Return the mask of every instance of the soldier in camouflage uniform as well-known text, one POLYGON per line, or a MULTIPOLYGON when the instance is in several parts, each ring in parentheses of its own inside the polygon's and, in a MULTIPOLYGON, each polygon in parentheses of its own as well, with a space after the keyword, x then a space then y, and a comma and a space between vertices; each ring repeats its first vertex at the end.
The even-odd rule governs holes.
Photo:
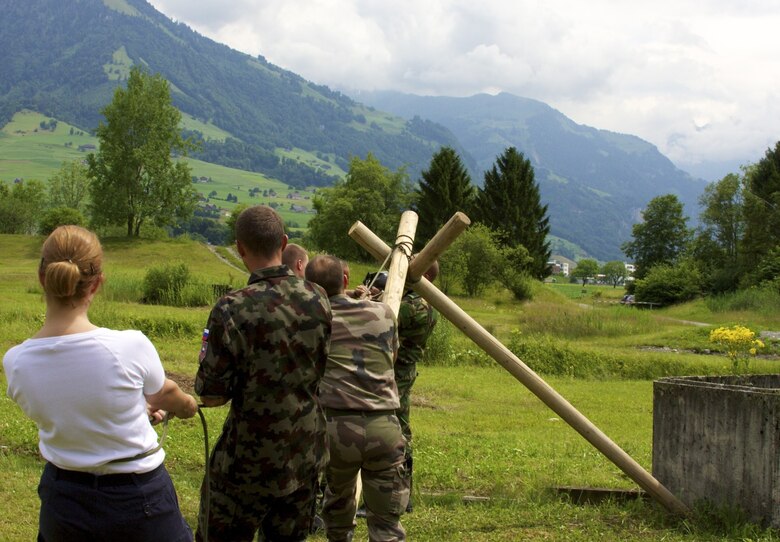
POLYGON ((282 255, 282 263, 292 270, 295 275, 301 278, 304 277, 305 268, 309 259, 307 251, 300 245, 293 243, 288 243, 284 249, 282 255))
MULTIPOLYGON (((396 362, 394 368, 395 379, 399 394, 400 406, 396 413, 407 442, 405 461, 405 469, 411 494, 413 465, 412 446, 412 433, 410 425, 410 415, 411 389, 417 377, 417 363, 422 357, 426 343, 437 321, 437 313, 429 303, 413 290, 408 290, 403 296, 399 310, 398 321, 398 330, 400 345, 396 362)), ((434 262, 423 276, 431 282, 437 277, 439 268, 438 262, 434 262)), ((412 506, 411 498, 405 512, 411 512, 412 506)))
POLYGON ((232 402, 221 433, 209 460, 209 483, 202 486, 197 540, 202 540, 207 529, 209 542, 252 541, 259 529, 262 540, 277 542, 305 540, 310 527, 318 474, 327 462, 325 419, 315 394, 325 368, 331 331, 331 312, 326 293, 318 286, 295 276, 280 260, 286 241, 282 220, 271 207, 255 206, 244 211, 236 221, 237 249, 251 275, 247 286, 223 296, 212 309, 204 335, 195 389, 207 407, 232 402))
POLYGON ((398 346, 395 315, 386 303, 348 297, 344 292, 348 280, 338 259, 330 256, 316 256, 306 268, 306 278, 323 286, 329 295, 333 314, 333 332, 326 370, 320 385, 320 399, 326 415, 331 460, 326 468, 327 485, 322 514, 325 522, 327 538, 331 542, 345 542, 351 540, 355 525, 356 501, 355 497, 357 477, 360 471, 370 541, 405 541, 405 532, 400 523, 400 516, 408 501, 407 479, 404 473, 404 455, 405 441, 395 412, 399 405, 393 373, 393 364, 398 346))

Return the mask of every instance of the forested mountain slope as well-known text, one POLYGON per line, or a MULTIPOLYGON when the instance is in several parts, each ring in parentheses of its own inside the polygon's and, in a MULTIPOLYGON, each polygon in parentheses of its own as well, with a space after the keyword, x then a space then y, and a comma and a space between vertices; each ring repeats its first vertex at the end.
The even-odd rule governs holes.
POLYGON ((143 0, 0 0, 0 50, 4 54, 0 67, 0 124, 5 124, 16 111, 27 108, 92 131, 101 119, 100 110, 110 101, 115 87, 123 82, 132 64, 145 65, 153 74, 158 72, 170 82, 175 106, 202 122, 213 124, 232 135, 232 139, 205 141, 199 157, 217 163, 266 173, 295 186, 332 184, 328 164, 335 163, 345 170, 350 157, 372 153, 390 169, 407 164, 413 176, 423 168, 441 145, 459 146, 447 129, 418 119, 407 121, 368 109, 340 93, 304 80, 299 76, 269 63, 262 57, 252 57, 205 38, 183 24, 173 22, 143 0), (282 157, 282 150, 302 149, 318 157, 316 168, 282 157))
POLYGON ((670 193, 676 194, 685 205, 686 213, 694 220, 698 214, 698 199, 706 183, 680 170, 653 145, 635 136, 611 132, 577 124, 560 112, 541 102, 504 93, 494 96, 484 94, 465 98, 420 96, 389 92, 357 93, 356 99, 410 119, 417 116, 442 124, 452 131, 476 162, 475 182, 482 184, 481 174, 493 165, 497 156, 508 146, 516 146, 532 163, 544 202, 549 203, 552 234, 577 243, 591 255, 602 260, 623 258, 618 246, 630 237, 632 224, 639 220, 641 211, 654 196, 670 193))

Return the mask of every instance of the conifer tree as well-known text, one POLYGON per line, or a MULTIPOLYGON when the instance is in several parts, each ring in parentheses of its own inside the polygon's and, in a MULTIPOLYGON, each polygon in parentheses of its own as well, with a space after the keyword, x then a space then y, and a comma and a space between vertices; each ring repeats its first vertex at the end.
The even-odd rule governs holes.
POLYGON ((550 230, 547 205, 542 205, 538 185, 535 181, 533 169, 529 161, 515 147, 510 147, 498 158, 492 168, 486 172, 484 186, 478 190, 475 213, 477 220, 498 232, 501 243, 508 247, 524 246, 533 260, 528 270, 532 276, 541 279, 550 274, 547 263, 551 254, 547 237, 550 230))
POLYGON ((442 147, 432 158, 429 168, 422 172, 419 185, 415 190, 418 199, 416 207, 419 217, 415 240, 418 247, 424 246, 447 221, 458 211, 470 214, 475 196, 475 189, 459 155, 451 147, 442 147))

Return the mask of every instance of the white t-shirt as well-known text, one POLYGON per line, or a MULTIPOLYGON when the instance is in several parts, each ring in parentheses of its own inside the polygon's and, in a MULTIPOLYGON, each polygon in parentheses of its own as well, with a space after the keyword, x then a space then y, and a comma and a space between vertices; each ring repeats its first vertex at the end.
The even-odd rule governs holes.
POLYGON ((87 471, 97 474, 134 472, 138 473, 151 471, 163 462, 165 455, 162 449, 147 457, 127 462, 108 463, 112 460, 134 456, 157 447, 157 434, 148 419, 144 394, 151 395, 161 390, 166 378, 159 357, 150 340, 139 331, 119 331, 100 328, 87 332, 55 337, 29 339, 5 353, 3 364, 8 384, 7 393, 39 427, 39 450, 45 459, 62 469, 87 471))

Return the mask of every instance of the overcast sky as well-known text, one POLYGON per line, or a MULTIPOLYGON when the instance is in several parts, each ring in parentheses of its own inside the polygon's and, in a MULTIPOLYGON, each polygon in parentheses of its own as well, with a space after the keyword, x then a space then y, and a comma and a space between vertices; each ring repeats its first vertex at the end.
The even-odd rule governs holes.
POLYGON ((162 13, 219 42, 252 55, 262 54, 268 61, 316 83, 339 89, 393 90, 424 95, 466 96, 504 91, 545 102, 580 124, 636 135, 651 142, 678 165, 721 160, 758 161, 780 138, 780 3, 775 0, 658 0, 651 2, 592 0, 235 0, 149 0, 162 13))

